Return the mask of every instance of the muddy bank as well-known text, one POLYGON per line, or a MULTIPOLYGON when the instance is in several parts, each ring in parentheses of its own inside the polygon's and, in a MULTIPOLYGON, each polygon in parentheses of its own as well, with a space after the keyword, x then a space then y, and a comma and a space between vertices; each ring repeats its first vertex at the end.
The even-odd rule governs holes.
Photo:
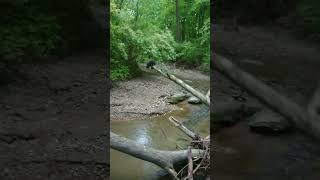
MULTIPOLYGON (((181 92, 185 92, 185 90, 170 80, 162 76, 153 70, 147 70, 142 64, 140 67, 144 73, 141 76, 131 80, 126 81, 122 81, 116 82, 110 92, 110 114, 111 120, 130 120, 140 118, 144 118, 156 116, 160 115, 178 108, 176 106, 168 103, 168 97, 176 93, 181 92)), ((210 78, 199 71, 188 69, 177 69, 173 66, 169 66, 170 72, 186 81, 189 84, 194 85, 195 88, 201 90, 205 93, 207 88, 209 87, 209 82, 207 87, 199 86, 199 83, 208 82, 210 78)))
POLYGON ((1 162, 0 179, 81 179, 104 179, 108 176, 109 166, 107 162, 107 156, 108 150, 105 145, 107 139, 106 124, 106 104, 104 100, 107 93, 104 71, 105 58, 102 51, 82 54, 63 59, 55 59, 42 62, 21 64, 18 68, 20 75, 6 85, 2 85, 0 91, 0 146, 1 162))
MULTIPOLYGON (((235 63, 261 80, 283 94, 291 98, 299 104, 305 107, 306 106, 320 76, 318 69, 319 69, 320 59, 319 46, 296 38, 282 29, 277 30, 259 27, 240 27, 240 32, 232 31, 228 31, 221 29, 217 26, 216 41, 215 40, 216 52, 228 57, 235 63)), ((238 179, 243 179, 247 180, 254 179, 298 179, 305 179, 316 180, 319 176, 320 165, 319 161, 320 157, 320 144, 313 139, 295 130, 287 133, 275 135, 268 135, 258 134, 250 131, 247 119, 243 119, 233 126, 220 129, 215 133, 215 143, 224 149, 215 153, 215 162, 213 170, 214 177, 221 180, 238 179)), ((239 87, 218 73, 214 73, 213 80, 215 87, 213 97, 213 101, 218 103, 225 100, 234 99, 232 96, 241 96, 245 98, 248 103, 259 103, 239 87)))

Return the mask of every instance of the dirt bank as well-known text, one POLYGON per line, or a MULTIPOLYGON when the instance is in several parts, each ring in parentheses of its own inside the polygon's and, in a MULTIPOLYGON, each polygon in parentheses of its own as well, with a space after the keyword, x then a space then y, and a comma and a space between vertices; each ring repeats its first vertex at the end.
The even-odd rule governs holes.
POLYGON ((15 77, 9 84, 1 86, 0 93, 0 117, 1 121, 0 130, 0 152, 1 156, 0 165, 0 179, 105 179, 108 175, 109 166, 106 155, 109 151, 104 144, 107 142, 106 122, 105 111, 106 82, 104 76, 104 68, 105 58, 102 52, 93 52, 74 56, 67 58, 58 60, 54 59, 43 62, 39 62, 31 64, 22 64, 17 67, 19 76, 15 77))
MULTIPOLYGON (((145 118, 162 114, 173 110, 177 107, 168 103, 167 99, 169 96, 179 92, 184 91, 182 88, 173 82, 162 76, 153 70, 147 70, 142 64, 140 67, 143 72, 142 76, 131 80, 126 81, 122 81, 116 82, 110 93, 110 102, 111 120, 130 120, 140 118, 145 118)), ((198 71, 189 69, 176 69, 172 66, 168 66, 171 72, 175 75, 185 80, 190 83, 200 81, 209 81, 209 76, 205 75, 198 71)))

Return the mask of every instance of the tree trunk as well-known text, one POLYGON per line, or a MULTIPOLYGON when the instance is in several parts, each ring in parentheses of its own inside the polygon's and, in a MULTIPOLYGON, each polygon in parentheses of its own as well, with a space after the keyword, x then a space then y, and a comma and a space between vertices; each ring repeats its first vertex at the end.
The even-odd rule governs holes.
POLYGON ((134 27, 136 28, 139 16, 139 0, 137 0, 136 6, 136 10, 135 14, 136 12, 135 17, 135 23, 134 27))
POLYGON ((181 42, 182 38, 181 22, 180 12, 179 5, 179 0, 176 0, 176 38, 177 42, 181 42))

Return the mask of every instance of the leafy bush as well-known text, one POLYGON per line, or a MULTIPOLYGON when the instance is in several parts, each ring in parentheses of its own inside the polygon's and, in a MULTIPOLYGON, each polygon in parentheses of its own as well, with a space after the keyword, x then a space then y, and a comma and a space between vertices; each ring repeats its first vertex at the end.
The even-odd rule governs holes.
POLYGON ((13 1, 5 0, 1 2, 0 10, 2 14, 0 18, 1 25, 0 30, 0 57, 10 57, 11 60, 20 57, 41 57, 52 54, 57 54, 86 45, 90 45, 90 42, 95 39, 93 38, 97 31, 92 29, 96 28, 91 22, 95 22, 92 18, 89 8, 88 0, 70 0, 66 1, 62 0, 19 0, 13 1), (90 36, 87 34, 93 34, 90 36))
POLYGON ((59 33, 61 29, 60 25, 58 23, 57 18, 41 13, 39 13, 37 7, 24 8, 19 6, 17 7, 13 7, 6 9, 7 15, 2 17, 1 18, 2 24, 0 28, 0 57, 15 58, 25 56, 43 56, 52 53, 58 46, 61 41, 61 38, 59 33))
POLYGON ((135 76, 139 74, 140 70, 138 66, 138 62, 144 62, 151 58, 160 61, 169 61, 175 59, 175 51, 174 47, 175 41, 169 30, 160 30, 157 28, 150 26, 146 29, 138 29, 133 25, 134 17, 130 12, 130 10, 119 9, 115 3, 111 2, 111 76, 112 80, 118 80, 127 79, 135 76))
POLYGON ((144 43, 143 44, 142 51, 143 55, 140 60, 144 62, 150 58, 160 62, 172 61, 176 59, 175 44, 175 42, 174 38, 171 33, 167 28, 165 31, 160 31, 148 34, 144 34, 144 35, 140 37, 144 43))

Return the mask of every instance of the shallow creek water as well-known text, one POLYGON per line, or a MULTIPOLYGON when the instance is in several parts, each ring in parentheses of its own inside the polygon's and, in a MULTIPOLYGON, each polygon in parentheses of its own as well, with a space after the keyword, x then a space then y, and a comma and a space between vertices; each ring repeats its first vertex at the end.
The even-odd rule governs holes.
MULTIPOLYGON (((177 145, 181 147, 186 147, 190 142, 190 138, 188 137, 178 129, 171 124, 168 119, 171 115, 182 121, 189 128, 203 136, 209 135, 210 131, 209 112, 209 108, 204 105, 192 105, 184 102, 178 105, 179 109, 157 117, 139 120, 123 121, 111 121, 111 129, 113 132, 133 140, 140 144, 145 145, 162 150, 176 150, 177 145)), ((111 149, 110 153, 111 161, 111 179, 114 180, 139 179, 158 179, 163 173, 162 169, 153 164, 111 149)))

